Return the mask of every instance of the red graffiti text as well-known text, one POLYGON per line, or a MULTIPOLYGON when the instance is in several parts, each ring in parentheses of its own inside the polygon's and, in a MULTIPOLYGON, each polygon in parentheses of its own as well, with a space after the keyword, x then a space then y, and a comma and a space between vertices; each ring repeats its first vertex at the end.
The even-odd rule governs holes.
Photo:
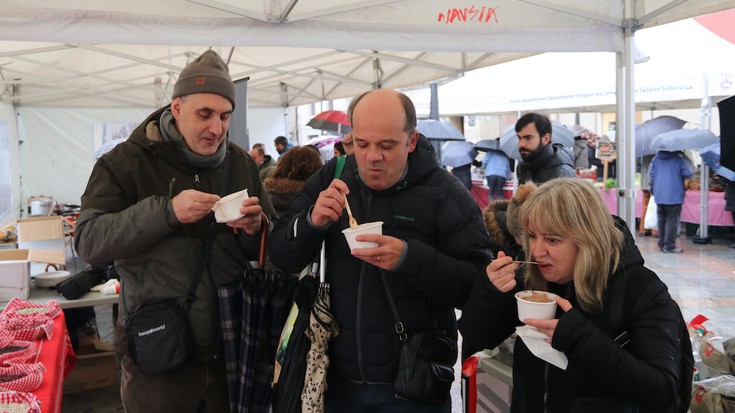
POLYGON ((469 7, 448 9, 446 13, 440 12, 438 15, 438 21, 447 24, 458 22, 473 22, 486 23, 494 21, 495 23, 499 22, 496 8, 486 6, 478 7, 473 5, 469 7))

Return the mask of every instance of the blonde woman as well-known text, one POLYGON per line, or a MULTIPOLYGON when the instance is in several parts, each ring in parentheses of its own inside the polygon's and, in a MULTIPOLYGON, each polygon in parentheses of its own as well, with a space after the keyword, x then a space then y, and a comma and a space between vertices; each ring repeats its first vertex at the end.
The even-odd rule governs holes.
POLYGON ((559 178, 539 186, 520 207, 519 220, 523 233, 523 244, 527 259, 538 263, 527 267, 524 281, 514 275, 518 265, 502 252, 486 268, 486 275, 463 311, 460 332, 472 345, 492 348, 508 337, 520 323, 512 294, 523 289, 551 291, 559 296, 556 318, 551 320, 525 319, 524 323, 544 333, 553 348, 564 353, 570 361, 565 371, 534 356, 520 339, 516 339, 514 348, 512 412, 627 411, 686 411, 690 400, 682 400, 679 384, 691 384, 691 373, 679 373, 692 365, 689 342, 682 344, 681 338, 688 336, 679 308, 671 298, 664 283, 651 271, 643 266, 643 260, 624 222, 611 216, 596 191, 589 183, 577 179, 559 178), (622 332, 628 341, 615 340, 622 332))

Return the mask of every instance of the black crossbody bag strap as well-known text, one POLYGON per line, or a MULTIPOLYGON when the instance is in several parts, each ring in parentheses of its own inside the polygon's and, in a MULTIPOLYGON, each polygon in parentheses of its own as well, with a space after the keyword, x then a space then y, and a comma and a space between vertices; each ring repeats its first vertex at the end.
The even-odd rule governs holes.
MULTIPOLYGON (((195 299, 195 293, 202 278, 205 270, 206 265, 211 256, 214 243, 216 222, 212 220, 207 234, 203 248, 203 253, 198 265, 193 281, 186 300, 183 306, 184 311, 187 313, 195 299)), ((220 196, 223 197, 227 195, 229 178, 230 162, 230 153, 228 149, 225 157, 220 189, 220 196)))
MULTIPOLYGON (((387 296, 389 304, 395 320, 394 326, 394 330, 398 336, 400 341, 403 342, 407 340, 407 335, 403 324, 400 318, 396 304, 387 281, 387 277, 384 270, 382 269, 379 270, 383 286, 387 296)), ((366 264, 363 264, 363 268, 364 268, 366 264)))

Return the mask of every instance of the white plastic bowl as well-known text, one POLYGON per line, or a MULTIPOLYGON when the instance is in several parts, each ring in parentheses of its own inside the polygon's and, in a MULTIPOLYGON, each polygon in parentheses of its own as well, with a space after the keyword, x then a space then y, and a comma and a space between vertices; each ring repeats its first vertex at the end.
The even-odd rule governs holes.
POLYGON ((219 223, 229 222, 238 219, 244 216, 239 212, 245 199, 249 197, 247 189, 246 189, 227 195, 219 200, 212 209, 214 210, 216 221, 219 223))
POLYGON ((382 235, 382 229, 383 221, 377 221, 368 223, 360 224, 357 229, 347 228, 342 231, 346 238, 351 250, 358 248, 374 248, 379 246, 379 244, 372 242, 358 241, 355 239, 358 235, 371 234, 375 234, 382 235))
POLYGON ((517 301, 519 321, 522 321, 527 318, 540 319, 553 319, 555 316, 557 304, 555 294, 543 291, 529 290, 524 290, 515 294, 517 301), (531 301, 527 299, 533 295, 545 297, 551 301, 545 302, 531 301))

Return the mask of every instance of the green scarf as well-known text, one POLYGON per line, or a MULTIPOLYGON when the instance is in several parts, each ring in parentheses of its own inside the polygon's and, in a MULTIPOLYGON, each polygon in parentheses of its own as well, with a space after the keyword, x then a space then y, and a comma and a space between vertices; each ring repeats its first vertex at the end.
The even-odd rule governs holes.
POLYGON ((160 118, 159 127, 163 141, 173 141, 179 150, 181 150, 186 160, 193 166, 199 168, 214 168, 220 165, 223 161, 226 155, 227 138, 224 140, 217 150, 215 154, 207 156, 198 154, 192 151, 188 146, 184 138, 175 126, 175 120, 169 107, 162 113, 160 118))

